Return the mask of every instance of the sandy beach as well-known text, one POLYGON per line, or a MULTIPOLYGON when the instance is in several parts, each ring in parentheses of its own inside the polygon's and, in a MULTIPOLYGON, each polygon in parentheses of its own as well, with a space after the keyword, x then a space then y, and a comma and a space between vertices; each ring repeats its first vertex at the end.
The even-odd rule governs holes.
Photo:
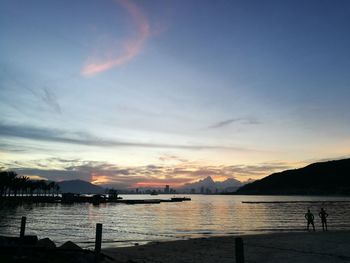
MULTIPOLYGON (((323 263, 350 262, 350 231, 342 231, 332 232, 325 232, 281 233, 243 236, 245 257, 245 262, 262 262, 267 263, 271 262, 295 263, 312 262, 323 263)), ((153 243, 140 246, 117 248, 106 248, 102 252, 115 259, 116 262, 167 262, 171 263, 184 262, 231 262, 235 262, 234 246, 235 240, 235 236, 227 236, 223 237, 215 237, 153 243)))

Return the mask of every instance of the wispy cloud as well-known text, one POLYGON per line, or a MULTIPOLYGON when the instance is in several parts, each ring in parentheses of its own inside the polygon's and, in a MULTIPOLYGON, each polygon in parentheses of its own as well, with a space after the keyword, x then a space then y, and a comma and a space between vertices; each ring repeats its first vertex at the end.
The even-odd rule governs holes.
POLYGON ((159 157, 159 160, 163 162, 188 162, 188 160, 175 155, 167 154, 163 154, 163 155, 159 157))
POLYGON ((57 98, 54 92, 50 89, 46 87, 42 88, 43 92, 42 98, 44 102, 52 108, 55 112, 60 113, 61 113, 61 109, 60 105, 57 100, 57 98))
POLYGON ((150 26, 148 20, 138 5, 129 0, 118 0, 117 2, 129 13, 133 23, 136 29, 136 36, 132 38, 125 40, 123 44, 123 52, 119 56, 115 57, 111 57, 104 61, 102 61, 97 58, 89 58, 86 64, 81 71, 82 75, 86 76, 90 76, 109 69, 113 67, 122 65, 128 62, 132 59, 139 54, 143 47, 145 42, 150 35, 150 26))
POLYGON ((119 141, 111 139, 102 139, 87 133, 66 131, 66 130, 51 129, 22 125, 8 125, 0 122, 0 137, 12 137, 23 138, 33 140, 53 142, 88 146, 107 147, 129 147, 152 148, 177 149, 198 150, 210 150, 223 149, 237 151, 256 151, 254 150, 230 146, 189 144, 178 144, 156 143, 158 142, 151 143, 128 141, 119 141))
MULTIPOLYGON (((36 83, 32 78, 28 76, 28 72, 24 72, 10 65, 0 65, 0 88, 11 90, 15 88, 19 88, 26 91, 29 94, 39 100, 45 103, 45 105, 56 113, 61 114, 61 107, 59 103, 56 95, 52 88, 48 87, 48 85, 44 85, 36 83)), ((8 100, 5 100, 9 105, 19 111, 21 111, 21 107, 14 103, 8 100)))
POLYGON ((217 122, 207 127, 212 129, 224 127, 229 125, 233 123, 248 124, 259 124, 259 123, 256 119, 250 118, 233 118, 229 119, 217 122))
POLYGON ((239 121, 241 119, 236 119, 237 118, 233 119, 230 119, 218 122, 214 124, 209 126, 209 128, 218 128, 230 125, 231 123, 239 121))

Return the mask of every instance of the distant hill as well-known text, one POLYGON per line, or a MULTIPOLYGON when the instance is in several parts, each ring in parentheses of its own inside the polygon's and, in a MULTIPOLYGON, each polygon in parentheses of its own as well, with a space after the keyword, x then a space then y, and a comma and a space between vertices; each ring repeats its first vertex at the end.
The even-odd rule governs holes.
POLYGON ((64 181, 58 182, 58 184, 62 193, 75 193, 94 194, 99 194, 104 193, 105 189, 101 187, 82 180, 67 180, 69 181, 64 181))
POLYGON ((287 170, 282 172, 272 174, 260 180, 245 185, 237 190, 236 194, 270 194, 274 195, 281 194, 285 194, 320 195, 350 195, 350 159, 344 159, 342 160, 330 161, 311 164, 303 168, 291 170, 287 170))
POLYGON ((232 192, 236 191, 239 187, 243 185, 241 182, 233 178, 226 179, 225 181, 219 182, 215 182, 210 176, 206 177, 206 178, 193 183, 188 183, 179 189, 184 192, 189 192, 194 191, 191 189, 194 189, 195 193, 207 193, 226 192, 232 192))

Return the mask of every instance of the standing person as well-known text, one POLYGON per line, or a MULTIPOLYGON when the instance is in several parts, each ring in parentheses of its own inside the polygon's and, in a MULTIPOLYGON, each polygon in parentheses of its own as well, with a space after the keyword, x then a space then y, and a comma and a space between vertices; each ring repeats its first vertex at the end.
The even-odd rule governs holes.
POLYGON ((311 212, 309 208, 306 214, 305 213, 305 218, 307 221, 307 230, 309 230, 310 223, 312 225, 313 229, 313 231, 315 231, 314 220, 314 216, 311 212))
POLYGON ((320 213, 319 211, 319 216, 321 219, 322 227, 323 231, 328 231, 327 226, 327 220, 328 214, 322 207, 320 213))

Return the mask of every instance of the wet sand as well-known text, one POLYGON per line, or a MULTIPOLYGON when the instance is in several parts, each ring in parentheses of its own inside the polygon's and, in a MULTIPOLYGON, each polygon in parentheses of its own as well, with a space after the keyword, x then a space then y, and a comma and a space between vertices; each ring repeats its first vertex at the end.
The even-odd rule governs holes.
MULTIPOLYGON (((325 263, 350 262, 350 231, 338 232, 318 232, 288 233, 268 234, 243 236, 245 257, 245 262, 284 263, 297 263, 310 262, 325 263)), ((227 236, 225 237, 216 237, 174 241, 154 243, 140 246, 117 248, 106 248, 102 252, 115 259, 116 262, 142 262, 146 263, 151 262, 167 262, 171 263, 180 262, 226 262, 235 263, 235 254, 234 250, 235 236, 227 236)))

